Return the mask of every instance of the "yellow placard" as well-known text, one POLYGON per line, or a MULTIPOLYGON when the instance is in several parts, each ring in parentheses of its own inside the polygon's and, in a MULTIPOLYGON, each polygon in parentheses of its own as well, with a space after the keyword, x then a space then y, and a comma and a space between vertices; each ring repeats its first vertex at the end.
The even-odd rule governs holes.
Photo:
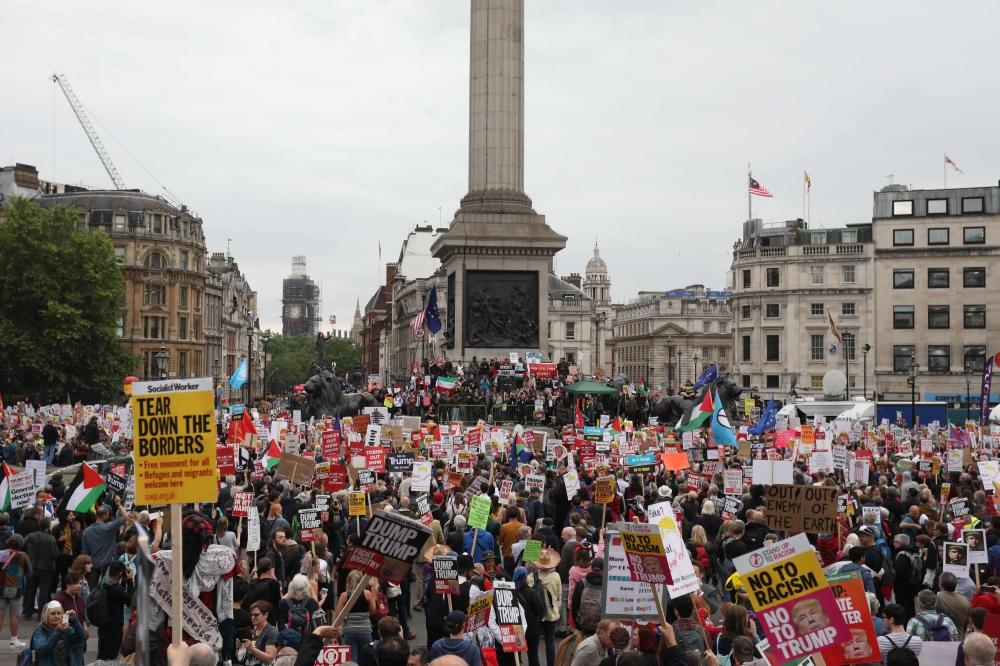
POLYGON ((143 505, 179 504, 201 502, 215 502, 219 496, 212 378, 197 378, 132 383, 133 393, 130 403, 134 424, 134 443, 136 504, 143 505))
POLYGON ((826 578, 814 553, 810 551, 802 553, 756 570, 742 576, 747 585, 751 604, 757 612, 791 600, 809 595, 827 586, 826 578))
POLYGON ((366 509, 366 493, 362 492, 353 492, 349 494, 349 516, 365 516, 367 512, 366 509))
POLYGON ((616 486, 616 480, 611 476, 606 478, 600 478, 595 481, 595 503, 602 504, 609 504, 614 501, 616 486))

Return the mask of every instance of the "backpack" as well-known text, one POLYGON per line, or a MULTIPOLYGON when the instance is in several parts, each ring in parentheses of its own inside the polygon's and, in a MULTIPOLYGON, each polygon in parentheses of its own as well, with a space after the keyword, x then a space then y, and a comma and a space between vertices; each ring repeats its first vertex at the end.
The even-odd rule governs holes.
POLYGON ((682 648, 684 652, 697 652, 700 657, 704 657, 706 646, 705 636, 700 627, 680 629, 675 625, 674 629, 677 645, 682 648))
POLYGON ((23 592, 25 584, 24 567, 19 556, 21 552, 17 551, 9 550, 6 562, 0 573, 2 573, 2 598, 7 599, 14 599, 20 597, 23 592))
POLYGON ((895 570, 893 565, 893 561, 890 557, 886 557, 883 553, 882 560, 882 567, 880 571, 881 575, 879 585, 887 585, 892 584, 895 580, 895 570))
POLYGON ((571 666, 575 655, 575 651, 584 638, 580 632, 575 632, 562 640, 559 645, 556 652, 556 657, 554 666, 571 666))
POLYGON ((910 585, 919 587, 922 584, 925 573, 925 565, 921 556, 917 553, 904 551, 904 555, 910 560, 911 568, 907 581, 910 585))
POLYGON ((916 655, 907 647, 912 638, 912 635, 907 637, 906 641, 901 645, 897 645, 886 635, 887 640, 892 646, 885 657, 885 662, 887 666, 918 666, 919 661, 916 655))
POLYGON ((603 591, 602 587, 593 585, 587 580, 582 581, 584 586, 581 595, 579 608, 577 611, 577 625, 580 630, 589 635, 596 632, 598 624, 602 618, 603 610, 602 605, 603 595, 603 591))
POLYGON ((918 615, 914 617, 924 628, 928 635, 927 641, 944 642, 951 641, 950 633, 944 622, 944 616, 938 613, 937 618, 933 623, 924 616, 918 615))
MULTIPOLYGON (((34 631, 22 651, 18 655, 16 661, 16 666, 37 666, 38 661, 37 656, 32 647, 34 631)), ((38 628, 34 629, 37 633, 38 628)))
POLYGON ((383 594, 380 589, 376 594, 375 605, 376 603, 376 610, 370 613, 370 619, 376 623, 383 618, 390 614, 388 601, 384 593, 383 594))
POLYGON ((540 580, 537 570, 533 572, 533 585, 524 587, 527 596, 532 600, 535 607, 538 611, 539 620, 548 614, 549 607, 548 596, 544 588, 544 584, 540 580))
POLYGON ((312 619, 311 614, 307 608, 307 603, 309 596, 299 601, 288 600, 288 615, 287 626, 297 631, 301 634, 305 634, 312 629, 311 624, 312 619))
POLYGON ((91 593, 87 600, 86 611, 88 620, 93 624, 100 627, 112 624, 112 618, 108 607, 106 594, 102 583, 98 588, 91 593))
POLYGON ((706 548, 702 545, 695 546, 696 561, 702 568, 707 575, 711 570, 710 565, 710 559, 706 548))

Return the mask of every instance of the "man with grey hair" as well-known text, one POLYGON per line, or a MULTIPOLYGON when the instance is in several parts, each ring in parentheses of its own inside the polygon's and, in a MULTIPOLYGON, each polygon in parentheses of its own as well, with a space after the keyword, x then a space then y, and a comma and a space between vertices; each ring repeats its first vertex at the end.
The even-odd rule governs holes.
POLYGON ((956 592, 958 580, 954 573, 946 572, 940 576, 939 583, 940 589, 936 598, 936 609, 953 620, 959 631, 959 637, 964 635, 972 605, 964 596, 956 592))
POLYGON ((189 658, 188 666, 216 666, 218 660, 218 656, 214 650, 208 645, 204 643, 196 643, 190 647, 188 652, 189 658))
POLYGON ((910 535, 900 533, 893 537, 893 548, 896 554, 893 562, 895 577, 892 584, 895 602, 904 607, 908 618, 915 615, 914 603, 916 595, 920 591, 924 574, 924 564, 920 556, 911 546, 910 535))
MULTIPOLYGON (((570 569, 574 563, 575 552, 579 543, 575 527, 568 526, 563 528, 560 536, 562 543, 560 563, 557 568, 561 581, 563 590, 562 600, 568 599, 568 578, 570 569)), ((556 629, 556 637, 564 637, 568 632, 566 602, 560 604, 560 617, 556 629)))
POLYGON ((532 529, 526 525, 518 529, 518 541, 511 546, 511 555, 515 562, 519 559, 520 554, 522 553, 527 541, 532 537, 532 529))
POLYGON ((997 649, 990 637, 983 633, 975 632, 966 637, 962 645, 964 653, 966 666, 992 666, 997 652, 997 649))
POLYGON ((937 598, 934 592, 930 590, 922 590, 917 594, 916 606, 917 614, 906 624, 906 632, 921 639, 921 641, 934 640, 944 641, 948 640, 955 641, 959 640, 960 634, 951 618, 934 610, 937 598), (947 639, 941 636, 947 632, 947 639))

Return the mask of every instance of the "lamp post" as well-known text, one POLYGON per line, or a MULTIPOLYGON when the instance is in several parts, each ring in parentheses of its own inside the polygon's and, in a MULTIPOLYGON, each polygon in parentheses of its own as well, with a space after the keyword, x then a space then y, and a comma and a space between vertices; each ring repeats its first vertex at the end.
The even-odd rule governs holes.
POLYGON ((270 330, 266 330, 262 335, 264 357, 263 362, 263 394, 266 399, 268 393, 268 378, 267 371, 268 355, 267 346, 272 336, 270 330))
POLYGON ((668 393, 672 390, 673 369, 672 360, 673 352, 672 339, 668 336, 666 339, 668 363, 667 366, 667 391, 668 393))
POLYGON ((160 351, 156 353, 157 365, 159 379, 167 379, 168 367, 169 355, 165 347, 161 346, 160 351))
POLYGON ((220 381, 220 376, 221 362, 219 358, 215 358, 212 362, 213 377, 214 383, 214 395, 216 408, 217 422, 217 432, 221 430, 221 406, 220 402, 221 394, 219 389, 221 388, 220 381))
POLYGON ((843 349, 845 361, 845 373, 846 377, 845 386, 845 400, 850 402, 850 372, 849 368, 850 356, 853 346, 853 336, 848 338, 845 334, 843 344, 843 349), (851 343, 849 346, 847 342, 850 338, 851 343))
POLYGON ((252 398, 253 368, 253 345, 254 327, 252 321, 247 325, 248 337, 247 377, 247 393, 245 403, 246 407, 249 408, 252 398))
POLYGON ((965 397, 966 407, 966 422, 970 421, 971 411, 970 380, 969 374, 970 370, 970 364, 966 361, 964 370, 966 387, 966 393, 965 397))
POLYGON ((915 354, 911 354, 910 361, 908 367, 908 378, 907 382, 911 389, 911 429, 915 428, 916 421, 915 416, 915 398, 916 376, 918 365, 915 358, 915 354))
POLYGON ((867 343, 862 346, 863 360, 863 394, 866 401, 867 399, 867 354, 871 351, 871 346, 867 343))
POLYGON ((698 376, 698 358, 695 354, 693 357, 693 373, 692 384, 696 383, 698 376))

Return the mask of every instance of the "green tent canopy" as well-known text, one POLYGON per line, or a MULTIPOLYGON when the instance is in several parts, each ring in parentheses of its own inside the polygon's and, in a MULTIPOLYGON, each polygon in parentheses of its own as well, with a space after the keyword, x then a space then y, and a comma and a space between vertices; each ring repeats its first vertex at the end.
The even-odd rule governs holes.
POLYGON ((600 394, 601 395, 616 395, 620 392, 616 389, 593 381, 581 381, 566 385, 565 390, 570 393, 584 395, 600 394))

